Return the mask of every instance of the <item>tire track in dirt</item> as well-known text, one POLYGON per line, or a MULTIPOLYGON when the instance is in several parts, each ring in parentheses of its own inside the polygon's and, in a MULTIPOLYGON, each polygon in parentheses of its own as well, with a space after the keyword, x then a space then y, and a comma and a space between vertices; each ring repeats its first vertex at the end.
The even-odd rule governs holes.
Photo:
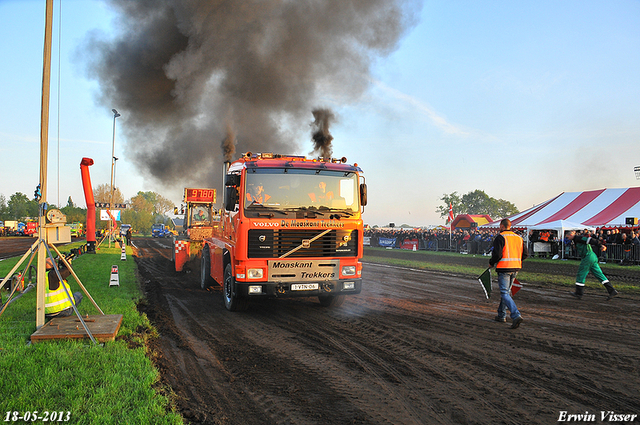
MULTIPOLYGON (((564 332, 565 328, 574 326, 575 317, 565 313, 564 317, 572 317, 574 321, 567 321, 563 324, 556 326, 560 335, 556 346, 572 348, 561 353, 571 359, 579 358, 581 365, 590 361, 596 361, 600 367, 601 362, 615 360, 619 365, 637 364, 637 339, 633 342, 629 341, 629 333, 622 332, 622 327, 609 320, 600 318, 601 325, 596 319, 596 329, 602 328, 610 341, 606 350, 602 350, 602 340, 597 338, 586 343, 568 344, 564 332), (616 335, 615 330, 621 331, 616 335)), ((632 392, 601 391, 598 383, 576 381, 569 390, 563 395, 571 399, 574 393, 593 392, 593 401, 600 405, 605 401, 619 409, 627 410, 637 408, 637 404, 625 402, 625 398, 629 398, 632 392)), ((433 317, 438 323, 436 329, 438 334, 444 334, 445 341, 461 327, 460 320, 464 320, 465 311, 472 312, 478 309, 463 305, 454 296, 449 309, 452 313, 452 317, 433 317), (448 326, 449 322, 454 326, 448 326)), ((529 370, 540 369, 536 365, 542 364, 548 358, 548 354, 542 351, 538 355, 517 369, 521 371, 520 378, 505 367, 501 369, 505 380, 519 378, 525 385, 534 389, 543 387, 536 385, 537 376, 528 376, 529 370)), ((538 345, 544 346, 544 339, 532 338, 523 338, 524 330, 520 333, 512 333, 513 339, 509 341, 505 341, 513 347, 516 343, 523 353, 522 359, 526 359, 525 354, 538 345)), ((488 369, 498 361, 488 362, 481 361, 487 356, 482 356, 482 352, 474 353, 462 349, 459 356, 462 361, 468 363, 470 359, 479 360, 478 364, 482 366, 481 370, 488 369)), ((474 329, 467 333, 467 338, 477 333, 486 339, 486 334, 483 329, 477 326, 477 317, 472 317, 473 323, 464 323, 463 326, 474 329)), ((593 322, 585 326, 578 326, 574 333, 583 337, 592 333, 593 322)), ((455 355, 456 348, 461 348, 453 344, 444 344, 445 350, 450 361, 455 355)), ((483 340, 467 340, 465 346, 470 347, 483 347, 483 340)), ((566 368, 568 374, 576 367, 569 361, 566 368)), ((635 307, 637 312, 637 301, 629 304, 630 312, 635 307)), ((495 312, 488 311, 484 317, 492 318, 495 312)), ((435 337, 433 333, 421 335, 425 338, 435 337)), ((444 308, 438 308, 438 316, 443 315, 444 308)), ((405 273, 403 277, 406 285, 409 273, 405 273)), ((602 375, 602 370, 594 372, 594 376, 602 375)), ((483 327, 499 324, 493 323, 485 323, 483 327)), ((549 382, 548 389, 554 388, 553 382, 549 382)), ((535 316, 525 316, 536 322, 535 316)), ((637 335, 637 331, 631 331, 631 337, 637 335)), ((574 302, 577 300, 569 299, 564 302, 574 302)), ((556 396, 563 396, 562 392, 558 392, 556 396)), ((429 345, 433 348, 434 344, 432 340, 429 345)), ((426 273, 417 270, 418 274, 426 273)), ((555 380, 560 377, 556 373, 555 380)), ((399 317, 398 322, 404 321, 399 317)), ((606 318, 607 314, 601 315, 606 318)))
MULTIPOLYGON (((405 371, 397 371, 397 359, 395 355, 388 356, 385 350, 372 351, 367 345, 372 344, 379 347, 384 341, 379 337, 367 338, 369 342, 365 346, 361 341, 362 327, 345 325, 340 315, 332 312, 319 316, 289 317, 285 320, 274 319, 272 315, 260 317, 260 322, 271 321, 273 325, 288 330, 292 336, 285 341, 276 341, 276 344, 287 343, 285 351, 292 357, 305 364, 305 368, 313 370, 328 377, 334 392, 344 394, 362 411, 367 412, 373 419, 375 423, 402 423, 407 424, 422 423, 423 410, 416 410, 414 404, 419 394, 413 391, 406 392, 403 385, 405 371), (394 403, 395 408, 391 411, 386 405, 394 403), (413 399, 412 404, 404 401, 408 398, 413 399), (386 402, 381 403, 381 396, 386 402)), ((315 304, 309 303, 306 308, 322 311, 315 304)), ((434 417, 432 423, 448 423, 436 421, 434 417)))
POLYGON ((516 296, 525 321, 517 331, 508 329, 509 324, 493 322, 498 300, 485 300, 477 281, 462 276, 367 264, 363 274, 365 282, 362 294, 347 299, 341 309, 322 309, 316 299, 254 301, 247 312, 233 313, 224 310, 220 292, 202 291, 196 275, 173 273, 164 250, 150 243, 142 247, 138 261, 143 278, 149 316, 161 332, 156 360, 164 380, 177 392, 179 409, 191 423, 258 424, 414 424, 555 423, 561 410, 578 413, 614 410, 618 413, 640 413, 637 391, 639 362, 640 298, 624 295, 608 302, 598 292, 575 301, 565 289, 528 285, 516 296))

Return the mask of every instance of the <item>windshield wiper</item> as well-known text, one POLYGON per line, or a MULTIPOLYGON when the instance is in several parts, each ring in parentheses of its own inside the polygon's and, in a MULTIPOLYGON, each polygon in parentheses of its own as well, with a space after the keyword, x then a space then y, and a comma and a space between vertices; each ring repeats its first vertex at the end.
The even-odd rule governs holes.
POLYGON ((276 212, 285 215, 289 214, 287 212, 277 208, 264 206, 264 205, 257 203, 254 200, 250 205, 246 206, 245 209, 256 210, 260 210, 262 211, 258 212, 258 216, 267 216, 271 217, 274 215, 271 213, 276 212), (261 213, 264 211, 265 212, 269 212, 269 214, 265 214, 261 213))
POLYGON ((312 206, 310 207, 300 206, 298 209, 303 211, 307 213, 315 214, 323 216, 325 215, 324 213, 318 210, 318 208, 312 206))
POLYGON ((342 216, 339 214, 344 214, 344 215, 349 217, 353 216, 354 213, 345 209, 337 208, 331 208, 322 206, 320 209, 325 210, 329 212, 336 213, 331 215, 334 216, 339 219, 342 216))

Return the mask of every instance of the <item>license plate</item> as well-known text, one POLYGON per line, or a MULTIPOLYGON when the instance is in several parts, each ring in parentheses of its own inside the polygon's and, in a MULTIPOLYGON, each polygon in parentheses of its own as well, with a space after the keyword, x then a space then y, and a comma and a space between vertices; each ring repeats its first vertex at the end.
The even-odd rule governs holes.
POLYGON ((317 283, 311 283, 307 284, 292 284, 291 286, 291 290, 294 291, 315 290, 317 290, 319 286, 318 285, 317 283))

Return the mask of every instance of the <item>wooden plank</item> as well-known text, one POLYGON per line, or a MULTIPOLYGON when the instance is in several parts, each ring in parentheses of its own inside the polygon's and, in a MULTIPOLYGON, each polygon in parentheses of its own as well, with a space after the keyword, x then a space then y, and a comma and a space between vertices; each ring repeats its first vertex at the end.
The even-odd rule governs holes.
MULTIPOLYGON (((77 316, 73 315, 72 316, 53 318, 43 326, 31 335, 31 342, 35 343, 46 340, 61 339, 89 339, 89 337, 77 316)), ((89 330, 95 339, 100 342, 113 341, 118 332, 121 325, 123 314, 118 314, 114 315, 104 315, 82 316, 89 330)))

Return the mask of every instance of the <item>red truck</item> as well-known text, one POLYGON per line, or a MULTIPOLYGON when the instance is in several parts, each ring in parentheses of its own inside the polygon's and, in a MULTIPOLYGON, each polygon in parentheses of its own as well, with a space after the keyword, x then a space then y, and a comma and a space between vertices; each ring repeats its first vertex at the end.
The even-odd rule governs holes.
POLYGON ((201 287, 206 288, 215 283, 222 285, 225 307, 232 312, 246 309, 251 298, 303 297, 317 296, 322 306, 335 307, 343 303, 345 295, 360 294, 362 285, 363 226, 362 213, 367 201, 367 190, 362 171, 357 164, 349 165, 345 159, 309 159, 305 157, 265 153, 259 154, 246 153, 239 159, 225 166, 223 206, 219 213, 219 224, 213 231, 211 237, 204 237, 201 260, 201 287))
POLYGON ((26 225, 24 229, 24 235, 31 236, 37 236, 38 230, 38 222, 34 221, 28 221, 30 222, 26 222, 26 225))

